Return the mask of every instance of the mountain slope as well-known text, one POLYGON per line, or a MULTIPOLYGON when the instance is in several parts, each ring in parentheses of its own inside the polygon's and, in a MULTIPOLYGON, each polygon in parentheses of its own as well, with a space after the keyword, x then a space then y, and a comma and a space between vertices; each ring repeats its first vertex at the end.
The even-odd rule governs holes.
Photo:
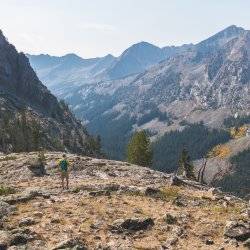
POLYGON ((62 89, 66 92, 68 92, 67 88, 71 88, 75 85, 79 86, 79 85, 95 81, 99 79, 104 73, 104 71, 112 65, 116 59, 111 55, 107 55, 106 57, 100 58, 84 59, 74 54, 68 54, 64 56, 60 57, 45 55, 31 55, 27 54, 31 64, 41 80, 55 93, 59 92, 58 89, 62 89))
MULTIPOLYGON (((1 133, 0 150, 13 150, 16 144, 19 139, 20 133, 29 135, 35 131, 34 138, 41 140, 40 145, 42 147, 53 149, 66 149, 73 152, 86 153, 91 153, 91 149, 88 145, 89 137, 86 131, 78 120, 77 120, 62 101, 60 104, 57 100, 40 81, 31 67, 28 58, 22 53, 18 53, 13 45, 9 44, 5 37, 0 32, 0 101, 1 105, 0 114, 0 123, 1 133), (19 132, 15 134, 16 129, 19 132)), ((27 141, 28 137, 22 138, 28 145, 32 141, 27 141)))
POLYGON ((194 123, 203 121, 206 126, 218 128, 223 125, 224 119, 236 113, 244 115, 248 113, 250 108, 249 96, 250 74, 250 32, 234 26, 231 26, 208 39, 195 45, 191 45, 180 54, 175 55, 155 66, 140 74, 111 81, 104 81, 93 84, 87 84, 78 88, 69 95, 61 92, 59 98, 65 98, 79 118, 85 121, 91 132, 102 135, 105 149, 113 157, 122 159, 124 152, 124 147, 132 131, 138 128, 149 130, 152 135, 161 135, 168 131, 182 129, 182 123, 194 123), (122 145, 117 146, 117 141, 122 141, 122 145))
MULTIPOLYGON (((197 44, 190 44, 177 47, 165 47, 161 49, 146 43, 139 43, 126 50, 104 73, 98 81, 94 80, 82 85, 72 87, 69 81, 64 87, 58 87, 55 91, 56 95, 67 102, 78 117, 85 122, 87 127, 92 133, 101 135, 104 148, 109 157, 116 159, 124 159, 125 153, 125 147, 132 133, 137 129, 148 129, 153 141, 170 131, 182 131, 191 124, 203 122, 205 127, 203 131, 222 128, 221 134, 225 134, 224 127, 224 120, 234 115, 243 116, 250 112, 249 88, 250 80, 250 46, 249 31, 233 25, 219 32, 213 36, 197 44), (110 68, 120 73, 115 76, 116 77, 125 70, 129 75, 122 78, 111 80, 104 77, 110 68), (131 70, 136 64, 135 71, 140 68, 140 73, 130 75, 130 69, 126 71, 126 60, 131 61, 131 70), (158 62, 161 58, 163 52, 165 60, 158 62)), ((167 165, 161 154, 155 161, 155 168, 168 171, 167 165)), ((201 145, 203 155, 209 148, 205 144, 201 145)), ((219 143, 225 143, 224 136, 222 141, 215 141, 219 143)), ((173 171, 174 160, 170 165, 173 171)), ((180 148, 173 150, 179 152, 180 148)), ((214 134, 210 136, 216 139, 214 134)), ((201 154, 194 153, 200 157, 201 154)))
POLYGON ((188 180, 183 180, 179 186, 171 185, 171 176, 163 173, 122 162, 103 160, 69 154, 67 155, 71 166, 70 181, 70 189, 62 191, 60 185, 60 174, 58 169, 54 167, 55 162, 62 157, 62 153, 49 152, 45 155, 46 163, 45 167, 46 173, 32 172, 31 164, 37 157, 37 153, 21 154, 12 154, 8 156, 0 156, 0 182, 3 186, 0 190, 5 191, 0 194, 0 245, 4 250, 8 247, 20 249, 54 250, 59 249, 95 249, 195 249, 214 250, 221 249, 247 249, 247 239, 250 233, 249 224, 249 207, 246 201, 240 199, 188 180))
MULTIPOLYGON (((216 186, 220 186, 224 190, 228 192, 232 192, 243 197, 245 196, 249 196, 250 192, 250 175, 248 166, 250 153, 250 137, 241 137, 243 138, 233 139, 229 140, 228 142, 220 145, 222 147, 228 152, 224 155, 216 155, 208 158, 203 172, 203 181, 208 184, 216 186)), ((204 159, 201 159, 194 162, 195 169, 197 174, 203 165, 204 167, 204 159)))

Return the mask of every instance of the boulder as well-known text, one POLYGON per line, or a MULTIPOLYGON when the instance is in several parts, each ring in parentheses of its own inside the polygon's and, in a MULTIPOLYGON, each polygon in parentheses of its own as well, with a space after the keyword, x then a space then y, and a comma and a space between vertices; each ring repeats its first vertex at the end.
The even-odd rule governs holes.
POLYGON ((10 237, 10 234, 6 231, 0 231, 0 249, 3 250, 7 249, 7 248, 10 243, 10 239, 9 241, 10 237))
POLYGON ((67 249, 82 250, 86 250, 88 249, 86 245, 80 240, 76 238, 72 238, 61 242, 50 250, 54 250, 67 249))
POLYGON ((29 239, 29 236, 26 234, 18 233, 13 235, 12 235, 10 239, 10 244, 11 246, 16 245, 23 245, 27 243, 29 239))
MULTIPOLYGON (((47 192, 42 190, 33 189, 29 189, 21 193, 17 194, 10 195, 4 198, 3 200, 9 204, 13 205, 14 204, 21 202, 25 202, 35 198, 38 197, 48 198, 50 197, 50 193, 47 192)), ((1 208, 1 204, 0 206, 1 208)))
POLYGON ((42 164, 38 162, 33 162, 35 163, 32 163, 26 167, 32 172, 32 175, 37 177, 41 177, 45 175, 46 175, 46 173, 45 166, 42 164))
POLYGON ((165 242, 166 243, 162 245, 162 248, 165 249, 172 249, 172 246, 177 244, 178 240, 178 237, 174 236, 170 238, 165 242))
POLYGON ((147 196, 156 197, 156 198, 161 196, 161 192, 162 193, 160 189, 152 187, 147 187, 145 191, 145 195, 147 196))
POLYGON ((214 243, 215 242, 211 239, 206 239, 205 242, 206 245, 213 245, 214 243))
POLYGON ((172 177, 171 175, 170 184, 172 186, 179 186, 184 183, 183 182, 183 181, 175 175, 173 175, 172 177))
POLYGON ((29 217, 25 217, 27 218, 22 218, 19 222, 19 226, 21 227, 24 226, 28 226, 33 225, 37 222, 33 219, 35 218, 29 217))
POLYGON ((176 224, 177 222, 177 218, 174 216, 168 213, 167 213, 164 218, 164 221, 168 224, 176 224))
POLYGON ((248 248, 249 250, 250 248, 250 238, 246 240, 243 244, 243 246, 248 248))
POLYGON ((110 194, 110 191, 106 190, 98 190, 100 191, 95 191, 89 192, 89 195, 94 197, 99 196, 110 196, 111 192, 110 194))
POLYGON ((186 207, 187 206, 187 202, 184 198, 177 196, 179 197, 177 197, 173 200, 172 204, 177 206, 180 207, 186 207))
POLYGON ((6 216, 12 212, 14 209, 15 211, 15 207, 10 205, 9 204, 5 202, 0 200, 0 219, 5 216, 6 216))
POLYGON ((131 218, 129 219, 123 220, 119 220, 115 221, 111 227, 111 230, 114 231, 118 232, 129 231, 135 231, 146 230, 153 226, 154 226, 154 222, 152 218, 131 218))
POLYGON ((235 239, 241 241, 247 240, 250 236, 250 228, 249 223, 239 222, 235 221, 231 221, 229 222, 228 222, 225 228, 224 235, 224 236, 235 239))

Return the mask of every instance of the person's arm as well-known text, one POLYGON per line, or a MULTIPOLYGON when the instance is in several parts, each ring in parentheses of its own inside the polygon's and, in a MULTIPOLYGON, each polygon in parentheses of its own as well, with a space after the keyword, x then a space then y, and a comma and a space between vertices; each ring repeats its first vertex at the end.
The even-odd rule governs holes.
POLYGON ((58 160, 56 165, 58 168, 60 172, 61 170, 60 166, 61 160, 58 160))

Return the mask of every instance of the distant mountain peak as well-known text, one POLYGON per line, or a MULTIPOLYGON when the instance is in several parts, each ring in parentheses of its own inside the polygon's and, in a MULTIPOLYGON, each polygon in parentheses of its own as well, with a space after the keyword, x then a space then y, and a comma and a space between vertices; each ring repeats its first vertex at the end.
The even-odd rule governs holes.
POLYGON ((129 51, 139 50, 144 49, 160 49, 160 48, 148 42, 142 41, 140 42, 139 42, 135 44, 134 44, 127 49, 125 50, 123 54, 129 51))
POLYGON ((139 42, 131 46, 139 47, 140 46, 148 46, 153 47, 151 46, 156 47, 158 47, 150 43, 145 41, 140 41, 142 42, 139 42))
POLYGON ((0 30, 0 45, 2 45, 7 42, 7 40, 3 33, 1 29, 0 30))
POLYGON ((237 27, 236 25, 232 25, 228 27, 217 33, 205 40, 199 43, 199 44, 203 44, 201 45, 217 42, 215 43, 220 43, 220 41, 222 41, 226 42, 231 39, 232 39, 237 36, 245 32, 245 30, 241 27, 237 27))
POLYGON ((79 59, 83 59, 83 58, 74 53, 67 53, 69 54, 65 54, 65 55, 61 57, 75 58, 79 59))
POLYGON ((241 27, 239 27, 235 25, 231 25, 229 26, 216 34, 216 35, 220 35, 229 36, 238 35, 243 32, 246 31, 241 27))
POLYGON ((108 54, 103 58, 115 58, 112 54, 108 54))
MULTIPOLYGON (((243 30, 245 29, 236 25, 232 25, 228 26, 228 27, 224 29, 224 31, 227 30, 243 30)), ((223 33, 223 30, 222 31, 223 33)))

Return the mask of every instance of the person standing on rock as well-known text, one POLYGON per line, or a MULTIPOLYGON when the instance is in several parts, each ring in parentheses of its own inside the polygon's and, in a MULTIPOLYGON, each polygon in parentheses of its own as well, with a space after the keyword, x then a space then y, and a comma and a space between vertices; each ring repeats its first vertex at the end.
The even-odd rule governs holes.
POLYGON ((63 154, 63 158, 59 161, 59 165, 61 173, 62 187, 64 190, 65 188, 64 181, 66 178, 66 189, 70 188, 69 187, 69 170, 68 172, 69 163, 66 157, 66 154, 63 154))

